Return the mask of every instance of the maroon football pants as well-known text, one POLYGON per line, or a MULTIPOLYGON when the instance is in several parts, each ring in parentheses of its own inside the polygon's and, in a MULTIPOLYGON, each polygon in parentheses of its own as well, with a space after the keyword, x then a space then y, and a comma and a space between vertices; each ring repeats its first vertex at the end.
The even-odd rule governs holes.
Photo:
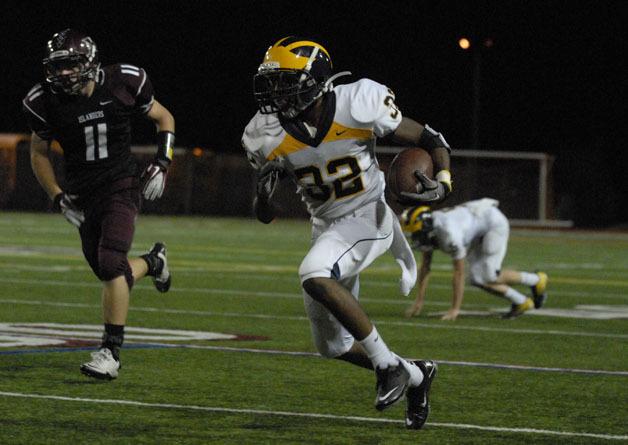
POLYGON ((108 192, 88 203, 85 207, 85 220, 79 230, 84 255, 88 263, 95 274, 101 281, 109 281, 124 275, 130 290, 134 282, 131 268, 127 256, 132 244, 136 219, 139 209, 139 191, 136 180, 132 178, 126 178, 115 182, 108 187, 108 192))

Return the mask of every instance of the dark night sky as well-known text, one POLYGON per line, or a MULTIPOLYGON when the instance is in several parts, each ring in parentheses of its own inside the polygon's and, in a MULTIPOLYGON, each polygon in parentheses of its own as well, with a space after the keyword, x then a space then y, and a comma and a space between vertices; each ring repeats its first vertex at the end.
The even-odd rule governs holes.
MULTIPOLYGON (((0 85, 3 107, 0 117, 0 131, 28 131, 20 110, 21 97, 42 77, 41 61, 44 45, 53 33, 69 26, 84 30, 98 43, 102 63, 126 62, 145 67, 155 86, 158 98, 177 118, 177 144, 229 151, 238 151, 241 131, 256 109, 251 95, 252 77, 267 47, 281 36, 294 34, 315 37, 329 50, 337 70, 352 70, 354 78, 369 77, 394 89, 401 112, 442 131, 455 149, 468 147, 470 139, 472 84, 472 55, 456 46, 459 36, 491 37, 496 45, 482 53, 482 104, 479 149, 539 151, 556 154, 556 193, 568 189, 578 199, 583 199, 606 211, 605 221, 628 222, 627 206, 611 204, 627 200, 618 190, 628 190, 625 104, 626 76, 628 5, 621 1, 297 1, 57 1, 8 1, 0 3, 2 63, 0 85)), ((151 126, 144 123, 136 134, 137 142, 151 142, 151 126)))

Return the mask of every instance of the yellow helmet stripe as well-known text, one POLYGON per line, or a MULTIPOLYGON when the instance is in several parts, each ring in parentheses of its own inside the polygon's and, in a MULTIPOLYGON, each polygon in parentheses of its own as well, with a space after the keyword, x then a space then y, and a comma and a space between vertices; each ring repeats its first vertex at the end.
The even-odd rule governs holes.
POLYGON ((412 233, 422 230, 423 226, 423 220, 419 218, 421 214, 425 212, 430 210, 430 206, 420 206, 413 209, 409 209, 410 214, 405 217, 403 221, 403 230, 412 233))
POLYGON ((311 46, 326 54, 327 57, 331 60, 330 56, 326 49, 316 42, 305 40, 301 40, 290 43, 286 45, 282 45, 282 42, 292 38, 290 37, 285 37, 280 40, 270 47, 267 51, 262 62, 262 64, 278 63, 279 67, 283 69, 293 69, 302 70, 307 68, 307 65, 310 58, 306 56, 300 56, 291 51, 294 49, 305 46, 311 46))

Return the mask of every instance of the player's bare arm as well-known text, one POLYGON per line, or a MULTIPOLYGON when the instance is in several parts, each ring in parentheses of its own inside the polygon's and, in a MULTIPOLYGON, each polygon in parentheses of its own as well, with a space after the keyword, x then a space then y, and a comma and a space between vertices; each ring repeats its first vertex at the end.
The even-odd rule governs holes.
POLYGON ((414 303, 406 310, 405 315, 408 318, 419 315, 422 309, 424 302, 429 281, 433 251, 429 251, 427 252, 423 252, 421 266, 419 271, 418 286, 418 292, 414 303))
POLYGON ((150 110, 147 115, 156 125, 158 132, 165 131, 175 133, 175 121, 173 115, 169 111, 169 110, 156 100, 155 100, 150 110))
POLYGON ((38 181, 52 201, 58 194, 63 193, 57 182, 52 165, 49 158, 50 142, 41 138, 33 131, 31 138, 30 155, 31 165, 34 173, 38 181))
POLYGON ((448 312, 441 317, 442 320, 455 320, 459 314, 463 298, 464 288, 464 284, 465 266, 464 259, 453 259, 453 266, 454 270, 453 277, 453 292, 452 305, 448 312))
POLYGON ((157 152, 154 159, 142 174, 142 182, 143 184, 142 193, 145 199, 149 200, 153 200, 161 197, 165 187, 167 172, 173 158, 173 154, 175 138, 175 123, 174 118, 170 112, 161 104, 155 100, 147 114, 147 115, 155 124, 157 128, 157 152))
POLYGON ((30 156, 32 169, 38 181, 53 202, 53 207, 55 211, 60 211, 67 220, 76 227, 80 227, 84 220, 84 215, 82 211, 78 209, 73 201, 75 197, 64 193, 58 184, 52 165, 49 158, 50 141, 43 139, 33 132, 31 138, 31 143, 30 156))

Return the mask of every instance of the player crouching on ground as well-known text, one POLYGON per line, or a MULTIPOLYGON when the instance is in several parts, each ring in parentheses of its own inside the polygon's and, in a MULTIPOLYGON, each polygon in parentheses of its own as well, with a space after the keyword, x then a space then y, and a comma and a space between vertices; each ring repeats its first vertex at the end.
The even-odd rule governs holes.
POLYGON ((142 176, 142 195, 150 201, 160 197, 164 189, 167 170, 171 162, 174 142, 174 120, 169 111, 153 98, 153 87, 144 70, 133 65, 117 64, 100 68, 96 45, 90 37, 78 31, 67 29, 54 35, 47 45, 44 63, 46 81, 33 87, 22 102, 32 131, 31 148, 31 162, 34 174, 53 202, 54 208, 79 230, 84 256, 95 274, 103 283, 102 302, 105 331, 100 349, 92 354, 92 360, 80 366, 82 374, 101 379, 116 379, 120 367, 119 352, 123 342, 131 288, 136 281, 147 275, 151 276, 158 291, 165 292, 170 288, 170 274, 167 266, 165 245, 157 242, 148 253, 138 258, 127 258, 133 240, 134 226, 140 203, 140 185, 137 163, 130 150, 131 118, 135 115, 147 115, 158 127, 157 155, 142 176), (57 181, 47 153, 54 138, 63 148, 67 188, 62 190, 57 181))
POLYGON ((503 318, 513 318, 521 315, 530 309, 542 307, 547 298, 546 289, 548 277, 544 272, 529 273, 512 270, 500 270, 506 253, 509 235, 509 224, 507 219, 497 207, 498 201, 488 198, 468 202, 455 207, 432 211, 426 206, 417 207, 406 209, 402 215, 402 226, 405 231, 411 233, 412 246, 422 252, 422 261, 419 273, 418 294, 414 303, 406 312, 407 317, 418 315, 422 309, 429 279, 433 250, 438 248, 453 258, 453 300, 451 308, 441 319, 446 320, 455 320, 459 314, 464 292, 465 257, 469 264, 469 283, 494 295, 506 298, 513 303, 510 310, 503 318), (527 297, 509 285, 523 284, 531 288, 532 297, 527 297))
POLYGON ((346 361, 358 366, 375 370, 377 381, 376 409, 382 410, 407 397, 406 427, 419 430, 425 423, 429 412, 428 394, 437 369, 432 360, 408 361, 392 353, 359 303, 359 274, 379 256, 390 250, 402 268, 401 291, 407 296, 416 281, 416 262, 395 215, 384 199, 384 176, 374 155, 375 138, 390 134, 403 145, 424 147, 429 150, 437 170, 443 172, 437 181, 420 177, 424 190, 403 197, 410 204, 441 201, 450 190, 449 165, 449 148, 440 134, 402 115, 394 102, 395 96, 387 87, 368 79, 334 87, 331 81, 348 72, 332 75, 332 64, 327 50, 317 42, 291 37, 280 40, 269 48, 254 78, 254 93, 259 109, 244 131, 243 144, 251 164, 259 173, 254 207, 259 220, 267 224, 275 218, 275 208, 271 199, 279 177, 288 177, 294 182, 311 215, 313 244, 299 267, 305 305, 316 347, 322 356, 346 361))

